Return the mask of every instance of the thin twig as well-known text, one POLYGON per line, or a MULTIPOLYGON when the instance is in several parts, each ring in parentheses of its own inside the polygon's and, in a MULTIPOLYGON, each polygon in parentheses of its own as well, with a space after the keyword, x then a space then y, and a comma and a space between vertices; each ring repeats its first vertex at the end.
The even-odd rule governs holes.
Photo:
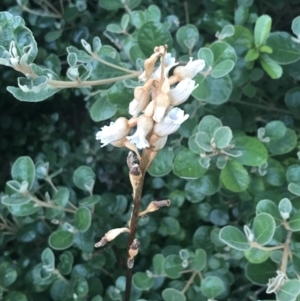
POLYGON ((191 276, 190 278, 183 289, 182 290, 181 292, 184 294, 188 289, 193 282, 196 275, 197 275, 197 271, 194 271, 191 276))

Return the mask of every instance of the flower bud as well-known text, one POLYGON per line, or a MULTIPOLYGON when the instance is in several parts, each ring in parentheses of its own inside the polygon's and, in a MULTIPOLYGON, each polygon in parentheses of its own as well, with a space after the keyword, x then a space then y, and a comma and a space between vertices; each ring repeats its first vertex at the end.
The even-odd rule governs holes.
POLYGON ((184 111, 179 108, 173 108, 165 117, 162 121, 156 124, 155 124, 153 133, 158 136, 160 137, 164 137, 169 135, 177 131, 182 123, 190 116, 187 114, 184 115, 184 111))
POLYGON ((121 117, 114 122, 111 122, 109 126, 105 126, 101 128, 101 131, 97 132, 96 135, 96 140, 100 140, 102 144, 101 147, 102 147, 110 143, 119 141, 120 140, 125 137, 129 133, 130 129, 127 118, 121 117))
POLYGON ((138 119, 137 124, 137 128, 136 132, 132 135, 131 136, 127 136, 127 139, 131 141, 130 142, 135 144, 137 148, 142 149, 148 147, 149 147, 149 143, 146 139, 146 137, 152 129, 153 127, 153 121, 151 117, 148 117, 144 115, 140 115, 138 119))
POLYGON ((130 229, 129 229, 125 227, 123 228, 119 228, 113 229, 109 231, 102 237, 100 241, 95 244, 95 246, 96 248, 104 246, 107 242, 109 242, 113 240, 120 234, 124 232, 130 232, 130 229))
POLYGON ((200 59, 193 61, 193 59, 191 56, 189 61, 186 66, 180 66, 176 68, 175 69, 173 73, 179 80, 182 80, 188 78, 192 78, 196 76, 200 71, 202 71, 205 66, 205 61, 201 59, 200 59))
POLYGON ((175 88, 171 89, 168 95, 170 99, 170 102, 172 106, 177 106, 181 104, 187 100, 193 91, 195 89, 199 86, 197 84, 195 87, 195 81, 189 78, 187 78, 179 82, 175 88))
POLYGON ((153 119, 157 122, 161 122, 165 115, 166 111, 170 105, 170 100, 167 94, 160 93, 154 100, 154 112, 153 119))
POLYGON ((149 57, 151 58, 146 59, 144 63, 144 72, 139 76, 139 80, 140 80, 145 82, 146 81, 150 78, 152 74, 154 69, 155 63, 157 61, 158 57, 162 56, 163 53, 159 52, 156 52, 149 57))
POLYGON ((149 102, 150 97, 149 90, 145 89, 143 86, 139 86, 135 88, 134 93, 134 99, 130 102, 129 107, 129 113, 134 116, 136 116, 142 111, 146 108, 149 102))
POLYGON ((164 148, 165 145, 167 141, 168 136, 160 137, 154 134, 154 135, 151 136, 149 140, 151 149, 156 152, 164 148))

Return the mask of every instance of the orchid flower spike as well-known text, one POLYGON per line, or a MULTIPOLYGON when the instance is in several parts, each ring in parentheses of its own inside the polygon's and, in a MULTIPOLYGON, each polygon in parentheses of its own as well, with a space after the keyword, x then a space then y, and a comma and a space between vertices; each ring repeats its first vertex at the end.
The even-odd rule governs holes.
POLYGON ((193 78, 201 71, 204 69, 205 65, 205 61, 201 59, 200 59, 193 61, 193 59, 191 56, 189 61, 186 66, 180 66, 176 67, 173 73, 174 77, 175 76, 180 80, 182 80, 188 78, 192 79, 193 78))
POLYGON ((181 104, 187 100, 193 91, 194 90, 199 86, 197 85, 195 85, 195 81, 189 78, 186 78, 177 84, 175 88, 171 89, 168 95, 170 99, 170 104, 173 106, 177 106, 181 104))
POLYGON ((160 137, 164 137, 169 135, 177 131, 182 123, 190 116, 188 114, 184 114, 184 111, 179 108, 175 108, 171 109, 168 113, 160 123, 155 124, 153 133, 158 136, 160 137))
POLYGON ((100 140, 101 144, 102 143, 101 147, 103 147, 110 143, 119 141, 126 137, 130 130, 130 127, 126 118, 122 117, 119 117, 115 122, 111 122, 109 126, 103 126, 100 131, 99 130, 96 134, 96 140, 100 140))
POLYGON ((135 144, 137 148, 141 149, 149 147, 149 143, 146 138, 146 137, 152 129, 153 127, 153 119, 144 115, 142 115, 138 117, 137 125, 137 129, 135 133, 131 136, 127 136, 127 139, 131 141, 130 142, 135 144))

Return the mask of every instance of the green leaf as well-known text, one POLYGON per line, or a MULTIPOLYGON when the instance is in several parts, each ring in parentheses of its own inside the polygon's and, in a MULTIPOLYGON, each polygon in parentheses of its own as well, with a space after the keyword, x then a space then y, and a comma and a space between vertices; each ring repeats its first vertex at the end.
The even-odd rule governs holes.
POLYGON ((237 59, 237 57, 234 48, 229 44, 225 42, 221 41, 218 41, 211 44, 210 48, 212 51, 214 55, 214 60, 213 67, 217 66, 219 64, 224 61, 229 60, 234 62, 235 63, 237 59))
POLYGON ((86 207, 95 205, 95 204, 99 203, 99 202, 101 199, 102 198, 98 195, 92 195, 94 196, 89 196, 80 200, 79 202, 80 206, 86 206, 86 207))
POLYGON ((9 50, 11 42, 14 41, 15 45, 17 49, 18 55, 21 59, 25 54, 26 58, 25 62, 28 64, 32 63, 37 55, 38 50, 36 42, 32 33, 26 26, 25 28, 25 23, 23 19, 19 16, 14 16, 7 12, 0 12, 0 23, 1 29, 0 44, 4 49, 9 50), (28 51, 28 46, 31 48, 28 51))
POLYGON ((162 293, 162 297, 164 301, 186 301, 186 298, 184 294, 178 290, 177 290, 173 288, 165 288, 162 293))
POLYGON ((237 250, 245 251, 250 249, 250 245, 245 234, 242 231, 235 227, 231 226, 227 226, 223 228, 222 228, 219 234, 220 239, 225 243, 231 247, 237 250))
POLYGON ((293 182, 297 184, 300 184, 300 165, 294 164, 293 164, 289 166, 287 170, 286 175, 287 182, 293 182))
POLYGON ((286 213, 287 213, 289 216, 292 210, 292 206, 291 202, 288 198, 284 198, 279 202, 278 206, 279 212, 286 213))
POLYGON ((297 137, 296 132, 292 130, 287 128, 285 135, 282 137, 277 139, 273 139, 268 143, 266 143, 266 146, 270 153, 274 155, 281 155, 287 153, 291 151, 296 147, 297 141, 297 137))
POLYGON ((252 32, 247 28, 239 25, 235 25, 237 26, 234 26, 234 35, 225 39, 226 42, 232 46, 235 50, 237 55, 242 56, 243 56, 248 49, 252 48, 253 44, 253 37, 252 32))
POLYGON ((193 180, 188 181, 185 186, 185 190, 186 198, 191 202, 196 203, 201 201, 206 197, 204 196, 209 196, 214 194, 220 189, 220 185, 219 178, 217 173, 213 171, 209 171, 209 172, 199 179, 193 180))
POLYGON ((272 139, 277 139, 282 138, 285 134, 287 129, 285 125, 282 121, 276 120, 268 123, 267 124, 265 127, 266 132, 266 136, 270 137, 272 139))
POLYGON ((104 9, 109 10, 116 10, 123 7, 123 5, 121 1, 122 0, 102 0, 99 2, 99 6, 104 9))
POLYGON ((129 89, 125 86, 124 82, 117 82, 108 90, 107 97, 112 105, 113 104, 118 107, 116 108, 126 109, 129 107, 129 103, 134 99, 133 90, 129 89))
POLYGON ((299 280, 293 279, 294 280, 289 280, 284 283, 279 289, 276 293, 276 299, 279 301, 292 301, 296 300, 300 292, 300 284, 299 280))
POLYGON ((221 149, 226 148, 229 144, 233 136, 230 128, 226 126, 223 126, 217 129, 216 130, 213 135, 213 143, 215 143, 217 148, 221 149))
POLYGON ((299 44, 293 41, 292 37, 289 33, 285 32, 273 32, 275 33, 271 33, 267 41, 267 45, 273 50, 272 53, 268 54, 268 55, 271 59, 279 64, 286 65, 286 64, 290 64, 299 60, 300 56, 299 44))
POLYGON ((40 210, 41 207, 39 206, 34 202, 31 202, 20 205, 7 205, 8 210, 9 210, 13 215, 22 217, 31 215, 35 213, 40 210))
POLYGON ((57 267, 61 274, 66 275, 70 274, 72 270, 73 266, 74 259, 73 254, 69 251, 64 251, 59 257, 60 262, 59 263, 57 267))
POLYGON ((27 197, 23 197, 22 194, 18 193, 15 193, 7 197, 1 199, 2 204, 9 206, 19 206, 30 203, 31 202, 31 198, 27 197))
MULTIPOLYGON (((155 5, 150 5, 144 12, 145 16, 147 21, 150 21, 159 22, 161 18, 161 12, 159 7, 155 5)), ((155 46, 162 45, 164 44, 159 44, 155 46)))
POLYGON ((132 278, 133 283, 138 289, 143 290, 148 290, 153 286, 154 282, 154 278, 150 278, 146 273, 142 272, 138 272, 133 275, 133 280, 132 278))
POLYGON ((200 271, 201 271, 206 267, 207 261, 207 255, 205 250, 203 249, 196 249, 195 252, 195 254, 192 262, 192 266, 195 270, 200 271))
POLYGON ((179 152, 175 158, 173 165, 173 172, 178 176, 182 178, 193 179, 201 178, 205 173, 206 169, 201 166, 198 162, 199 156, 198 156, 193 153, 188 149, 185 149, 180 152, 179 152))
POLYGON ((300 88, 296 87, 295 87, 291 89, 285 94, 285 96, 284 100, 286 105, 291 111, 299 113, 300 111, 300 88))
POLYGON ((220 119, 219 119, 214 116, 210 115, 205 115, 207 116, 203 117, 198 126, 198 131, 206 132, 210 138, 212 138, 215 131, 220 127, 222 127, 222 123, 220 119))
POLYGON ((11 266, 11 264, 5 261, 0 264, 0 285, 3 287, 7 287, 14 283, 16 281, 18 274, 16 270, 11 266))
POLYGON ((160 150, 151 165, 147 170, 151 176, 156 177, 161 177, 167 175, 173 168, 173 164, 174 154, 172 150, 165 148, 161 150, 160 150))
POLYGON ((194 90, 192 94, 196 99, 207 102, 207 103, 215 105, 219 105, 224 103, 228 101, 232 91, 232 82, 230 76, 226 75, 220 78, 214 78, 210 75, 206 76, 198 73, 194 79, 199 86, 194 90))
POLYGON ((83 297, 87 295, 89 290, 89 288, 87 280, 85 278, 81 277, 82 278, 77 278, 74 286, 74 293, 79 297, 83 297))
POLYGON ((198 132, 196 135, 194 143, 202 149, 201 152, 211 152, 212 150, 211 139, 207 133, 205 132, 198 132))
POLYGON ((63 250, 68 248, 72 246, 73 244, 74 238, 74 234, 68 231, 61 230, 57 230, 51 234, 48 241, 51 248, 55 249, 56 250, 63 250))
POLYGON ((222 169, 220 176, 221 181, 226 188, 234 192, 240 192, 246 190, 250 182, 249 174, 248 173, 246 169, 238 162, 234 160, 229 160, 226 165, 224 169, 222 169))
POLYGON ((163 217, 160 221, 160 226, 158 230, 159 233, 164 236, 172 236, 178 234, 178 233, 180 230, 180 225, 178 221, 178 220, 171 216, 166 216, 168 217, 163 217))
POLYGON ((123 32, 123 31, 122 27, 118 24, 108 24, 106 28, 106 30, 110 32, 119 34, 123 32))
POLYGON ((268 158, 267 174, 266 172, 265 178, 268 183, 274 186, 281 186, 285 181, 285 170, 281 163, 271 158, 269 160, 268 158))
POLYGON ((235 158, 236 161, 244 165, 249 166, 259 166, 266 162, 268 158, 268 153, 266 148, 265 147, 258 139, 250 137, 239 137, 234 139, 233 139, 231 144, 235 145, 234 146, 233 150, 236 150, 241 151, 242 155, 235 158))
POLYGON ((105 120, 110 118, 116 114, 117 110, 118 110, 116 105, 112 104, 107 97, 108 96, 100 96, 99 98, 98 96, 96 102, 92 105, 89 112, 91 117, 93 121, 97 122, 105 120))
POLYGON ((208 276, 202 281, 200 289, 203 295, 207 297, 207 298, 214 299, 225 291, 225 285, 222 279, 216 276, 208 276))
POLYGON ((26 92, 22 91, 20 88, 11 86, 8 86, 7 89, 15 98, 21 101, 30 102, 39 102, 51 97, 52 96, 56 93, 60 91, 61 89, 56 88, 48 87, 37 93, 32 91, 26 92))
POLYGON ((142 27, 142 26, 145 22, 146 21, 143 11, 132 11, 130 15, 131 19, 131 23, 138 29, 142 27))
POLYGON ((53 197, 53 202, 57 205, 61 207, 65 207, 67 205, 69 198, 69 194, 70 194, 68 189, 64 187, 60 187, 55 193, 53 197))
POLYGON ((82 232, 84 232, 88 230, 91 225, 91 222, 92 218, 91 213, 89 209, 85 207, 80 207, 76 212, 74 218, 75 225, 78 230, 82 232))
POLYGON ((15 292, 9 292, 6 296, 4 300, 7 301, 28 301, 27 297, 23 293, 17 292, 13 291, 15 292))
POLYGON ((293 32, 297 37, 300 36, 300 16, 296 17, 292 22, 292 26, 291 27, 293 32))
POLYGON ((281 77, 283 72, 282 67, 276 62, 271 59, 266 55, 261 55, 260 57, 260 61, 261 65, 263 68, 272 79, 277 79, 281 77))
POLYGON ((176 33, 176 39, 178 43, 183 50, 187 52, 192 50, 197 43, 199 39, 199 34, 198 30, 194 25, 190 24, 188 25, 187 25, 180 27, 176 33))
POLYGON ((259 55, 259 51, 257 49, 251 48, 253 49, 249 49, 245 57, 245 59, 247 62, 256 61, 254 60, 258 59, 259 55))
POLYGON ((43 263, 49 267, 51 267, 53 270, 55 267, 55 257, 53 252, 50 248, 46 248, 42 253, 41 258, 43 263))
POLYGON ((45 41, 48 43, 53 42, 60 38, 63 32, 58 30, 52 30, 54 31, 49 31, 44 37, 45 41))
POLYGON ((276 226, 275 221, 271 215, 267 213, 260 213, 260 214, 256 216, 253 222, 253 231, 255 239, 256 242, 261 245, 265 245, 269 243, 272 239, 274 235, 276 226))
POLYGON ((275 221, 277 226, 278 226, 281 224, 282 220, 282 218, 278 210, 278 208, 275 204, 275 203, 270 200, 266 199, 259 201, 256 207, 256 214, 258 215, 261 213, 267 213, 272 216, 275 221))
POLYGON ((18 181, 21 182, 26 181, 29 185, 28 187, 29 191, 32 187, 35 179, 35 166, 31 158, 27 156, 22 156, 17 159, 14 163, 11 170, 11 174, 13 179, 18 181))
POLYGON ((292 193, 298 196, 300 196, 300 186, 299 184, 291 183, 288 185, 288 190, 292 193))
POLYGON ((167 276, 172 279, 175 279, 180 277, 180 271, 183 270, 182 263, 182 261, 178 255, 170 255, 166 257, 164 264, 164 269, 167 276))
POLYGON ((215 66, 212 71, 211 76, 214 78, 220 78, 226 75, 231 72, 231 71, 234 67, 235 64, 234 61, 230 60, 224 60, 215 66))
POLYGON ((161 254, 157 254, 153 257, 152 262, 153 260, 153 269, 155 274, 158 275, 163 275, 165 273, 164 268, 165 257, 161 254))
POLYGON ((268 283, 269 279, 275 277, 276 275, 277 268, 277 264, 273 262, 270 259, 260 264, 256 264, 248 263, 247 264, 245 268, 245 274, 249 281, 259 285, 265 285, 268 283))
POLYGON ((288 223, 289 225, 289 227, 292 231, 297 232, 295 231, 300 231, 300 210, 298 210, 290 219, 288 223))
POLYGON ((140 29, 138 33, 138 44, 145 55, 148 57, 153 54, 153 50, 156 46, 168 44, 168 49, 171 50, 173 41, 169 31, 166 30, 161 23, 158 23, 151 21, 146 23, 140 28, 140 29))
POLYGON ((76 186, 81 189, 89 191, 88 187, 94 183, 95 179, 95 174, 91 168, 87 166, 79 166, 74 172, 73 177, 73 181, 76 186))
POLYGON ((271 253, 271 251, 260 250, 260 249, 255 248, 251 248, 251 249, 244 252, 244 254, 246 258, 250 263, 259 264, 266 261, 269 257, 271 253))
POLYGON ((261 15, 256 21, 254 31, 254 40, 257 47, 264 45, 270 33, 272 22, 272 18, 267 15, 261 15))
POLYGON ((202 47, 204 48, 200 48, 198 52, 198 57, 199 59, 203 59, 205 61, 205 65, 211 67, 213 65, 214 59, 214 54, 210 48, 202 47))

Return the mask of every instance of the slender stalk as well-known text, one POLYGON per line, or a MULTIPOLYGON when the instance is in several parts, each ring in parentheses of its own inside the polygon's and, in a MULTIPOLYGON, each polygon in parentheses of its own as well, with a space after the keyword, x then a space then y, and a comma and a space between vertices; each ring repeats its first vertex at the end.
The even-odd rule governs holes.
MULTIPOLYGON (((139 186, 135 189, 134 194, 133 204, 134 204, 132 215, 130 223, 130 232, 128 237, 127 252, 129 251, 130 246, 132 243, 134 239, 136 234, 139 217, 140 205, 142 196, 143 182, 144 182, 145 170, 142 170, 142 178, 139 186)), ((126 282, 125 301, 130 301, 131 288, 132 282, 132 269, 127 266, 126 282)))
POLYGON ((193 282, 195 277, 196 277, 197 273, 197 271, 194 271, 190 278, 183 289, 182 290, 181 292, 184 294, 188 289, 193 282))
POLYGON ((133 74, 138 74, 137 76, 141 75, 139 71, 132 70, 125 68, 122 67, 106 61, 102 59, 97 55, 94 53, 91 54, 92 58, 99 62, 103 64, 111 67, 115 69, 119 69, 118 70, 133 74))
POLYGON ((101 85, 112 83, 126 79, 134 78, 139 76, 140 73, 136 73, 134 74, 130 74, 122 76, 107 79, 90 81, 68 81, 48 80, 48 84, 54 87, 55 88, 68 88, 85 87, 101 85))

